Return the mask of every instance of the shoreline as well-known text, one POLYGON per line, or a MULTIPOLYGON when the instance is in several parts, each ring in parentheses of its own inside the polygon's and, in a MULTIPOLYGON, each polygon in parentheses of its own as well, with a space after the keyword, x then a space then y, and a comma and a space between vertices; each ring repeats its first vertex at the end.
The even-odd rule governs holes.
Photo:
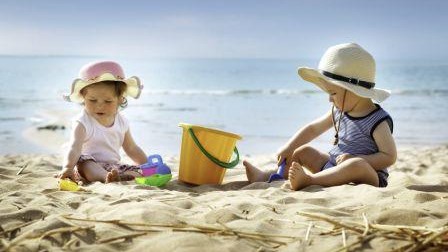
MULTIPOLYGON (((59 119, 55 120, 52 120, 45 123, 29 127, 22 132, 23 139, 28 142, 33 144, 37 147, 41 147, 48 155, 56 154, 60 153, 61 148, 68 140, 69 131, 70 124, 59 119)), ((397 149, 429 148, 435 148, 448 145, 448 142, 442 142, 408 143, 404 143, 396 142, 397 149)), ((325 138, 321 137, 316 141, 312 141, 310 144, 324 151, 328 151, 332 146, 329 144, 325 144, 325 138)), ((172 151, 167 155, 180 155, 180 148, 181 142, 179 142, 179 146, 176 151, 172 151)), ((272 153, 256 153, 255 156, 276 155, 272 153)), ((15 154, 13 153, 3 153, 2 155, 15 154)), ((17 153, 20 154, 33 154, 31 153, 17 153)), ((250 156, 253 154, 245 152, 250 156)), ((179 131, 179 136, 182 134, 179 131)), ((277 146, 280 147, 281 143, 277 146)), ((243 140, 244 142, 244 135, 243 140)))
MULTIPOLYGON (((76 114, 75 110, 70 111, 50 111, 40 112, 43 119, 41 123, 30 126, 22 132, 22 136, 26 142, 30 143, 36 146, 36 148, 41 148, 44 154, 60 154, 63 146, 68 140, 70 132, 70 118, 76 114)), ((437 142, 433 142, 429 141, 425 142, 419 141, 415 142, 409 141, 402 141, 395 139, 397 147, 397 149, 409 149, 416 148, 416 146, 423 147, 434 148, 448 145, 448 140, 441 140, 437 142)), ((331 132, 325 132, 322 136, 309 143, 322 151, 328 151, 331 147, 330 140, 332 136, 331 132)), ((180 130, 177 136, 179 141, 177 144, 169 143, 171 147, 175 146, 175 150, 169 149, 163 149, 170 155, 180 155, 181 137, 182 132, 180 130)), ((240 150, 241 149, 239 145, 245 145, 247 149, 255 149, 249 145, 246 144, 250 141, 253 146, 255 141, 259 142, 263 142, 263 138, 257 137, 249 140, 243 135, 242 141, 236 144, 240 150)), ((256 153, 255 156, 264 155, 271 155, 285 142, 290 138, 285 138, 285 140, 281 142, 269 151, 262 153, 256 153)), ((164 146, 152 146, 146 149, 157 149, 164 146)), ((243 150, 243 153, 247 155, 252 155, 252 153, 243 150)), ((13 153, 0 153, 0 155, 9 154, 15 154, 13 153)), ((272 137, 268 137, 267 140, 272 141, 272 137)), ((26 152, 18 154, 31 154, 26 152)), ((160 144, 167 143, 165 142, 160 142, 160 144)), ((269 144, 271 147, 275 145, 269 144)))

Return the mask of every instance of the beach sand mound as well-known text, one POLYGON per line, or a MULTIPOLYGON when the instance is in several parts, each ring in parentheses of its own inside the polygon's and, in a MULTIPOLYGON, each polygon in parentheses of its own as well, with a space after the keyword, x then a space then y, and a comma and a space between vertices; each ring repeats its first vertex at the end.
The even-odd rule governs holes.
MULTIPOLYGON (((375 251, 387 251, 396 249, 423 250, 433 247, 437 251, 448 250, 448 146, 401 150, 397 162, 391 169, 388 188, 377 188, 366 185, 346 185, 328 188, 312 186, 296 192, 285 189, 283 182, 248 184, 245 180, 244 170, 241 166, 228 171, 223 185, 192 186, 177 181, 177 176, 163 188, 138 185, 131 181, 111 184, 94 183, 85 187, 84 191, 75 192, 59 191, 56 179, 51 176, 60 169, 58 156, 26 155, 0 157, 0 250, 21 251, 53 250, 136 251, 324 251, 341 249, 375 251)), ((249 157, 254 164, 263 166, 276 164, 273 156, 249 157)), ((168 157, 164 160, 176 171, 178 160, 174 157, 168 157)))

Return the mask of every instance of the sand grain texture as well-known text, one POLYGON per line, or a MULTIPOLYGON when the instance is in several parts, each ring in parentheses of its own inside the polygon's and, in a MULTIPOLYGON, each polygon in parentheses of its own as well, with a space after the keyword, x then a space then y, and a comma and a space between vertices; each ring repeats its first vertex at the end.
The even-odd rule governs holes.
MULTIPOLYGON (((60 169, 58 156, 33 155, 0 156, 0 250, 21 251, 49 250, 136 251, 152 250, 163 251, 336 251, 346 246, 351 250, 362 249, 368 251, 388 251, 396 249, 426 249, 437 243, 448 251, 448 146, 400 149, 398 162, 392 167, 388 188, 377 188, 366 185, 346 185, 329 188, 314 186, 295 192, 282 188, 283 182, 247 184, 244 171, 240 164, 236 169, 227 172, 224 185, 212 185, 192 186, 177 181, 177 176, 164 188, 147 187, 128 182, 110 184, 94 183, 86 187, 86 191, 78 192, 58 191, 57 180, 51 176, 60 169), (420 228, 430 236, 439 232, 439 236, 423 245, 413 241, 388 238, 377 230, 398 225, 415 226, 416 230, 420 228), (367 220, 371 228, 366 231, 364 225, 367 220), (326 218, 340 224, 335 224, 321 218, 326 218), (363 237, 364 242, 357 243, 359 237, 363 237)), ((248 158, 257 165, 274 164, 274 157, 262 156, 248 158)), ((164 158, 177 175, 178 160, 175 156, 164 158)), ((407 237, 420 235, 419 231, 399 231, 412 233, 407 237)))

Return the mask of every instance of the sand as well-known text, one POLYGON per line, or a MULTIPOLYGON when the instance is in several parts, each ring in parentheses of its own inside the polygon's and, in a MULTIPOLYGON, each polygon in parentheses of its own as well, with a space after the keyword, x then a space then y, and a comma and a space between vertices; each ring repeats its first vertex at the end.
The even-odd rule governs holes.
MULTIPOLYGON (((59 190, 56 179, 51 176, 60 169, 60 155, 12 155, 0 157, 0 250, 21 251, 53 250, 132 251, 224 251, 332 251, 344 248, 344 244, 353 250, 361 249, 367 251, 388 251, 396 249, 419 249, 439 244, 438 250, 448 250, 448 145, 423 148, 400 148, 398 161, 390 170, 389 187, 377 188, 366 185, 346 185, 328 188, 311 186, 296 192, 283 188, 283 182, 249 184, 245 179, 244 170, 240 163, 236 169, 228 171, 223 185, 190 186, 177 180, 178 159, 174 157, 163 157, 173 170, 174 177, 165 188, 160 188, 137 185, 133 181, 108 184, 94 183, 85 187, 85 191, 73 192, 59 190), (436 234, 426 245, 410 240, 398 240, 420 235, 430 236, 436 234), (397 225, 414 226, 398 232, 397 225), (361 236, 364 242, 356 243, 361 236), (388 228, 396 231, 385 232, 388 228), (369 229, 364 228, 367 221, 369 229)), ((274 165, 274 155, 245 157, 257 165, 264 166, 274 165)))

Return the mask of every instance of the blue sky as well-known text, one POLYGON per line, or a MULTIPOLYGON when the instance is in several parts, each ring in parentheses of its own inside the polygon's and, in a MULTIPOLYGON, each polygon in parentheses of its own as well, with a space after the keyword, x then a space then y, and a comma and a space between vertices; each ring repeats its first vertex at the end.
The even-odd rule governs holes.
POLYGON ((74 1, 62 0, 0 0, 0 54, 13 55, 82 55, 175 58, 319 58, 328 46, 345 42, 356 42, 367 48, 376 58, 393 59, 448 59, 448 1, 414 0, 404 1, 380 0, 376 1, 358 0, 337 1, 333 0, 286 1, 278 0, 224 1, 166 0, 162 1, 126 0, 78 0, 74 1))

